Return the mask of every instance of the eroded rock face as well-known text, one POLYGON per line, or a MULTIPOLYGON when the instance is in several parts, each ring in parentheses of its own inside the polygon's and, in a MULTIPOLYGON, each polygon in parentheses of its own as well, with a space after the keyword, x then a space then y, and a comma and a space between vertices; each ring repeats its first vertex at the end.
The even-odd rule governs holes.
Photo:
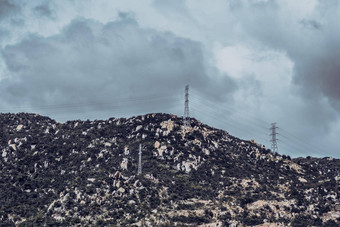
POLYGON ((126 170, 128 169, 128 159, 127 158, 123 158, 123 159, 120 165, 121 169, 126 170))
POLYGON ((160 142, 158 141, 157 140, 154 144, 154 148, 158 149, 160 146, 160 142))
POLYGON ((174 120, 173 122, 170 118, 169 120, 161 122, 160 124, 162 129, 166 129, 166 131, 163 131, 163 136, 165 136, 169 135, 169 133, 173 130, 174 126, 174 120))
POLYGON ((236 138, 224 131, 213 128, 192 119, 190 128, 182 128, 182 118, 166 114, 151 114, 124 119, 113 118, 103 121, 70 121, 62 124, 46 117, 32 114, 0 114, 0 221, 6 226, 23 224, 28 226, 47 225, 95 226, 100 224, 115 226, 200 226, 257 226, 288 226, 302 221, 310 226, 323 224, 325 226, 339 222, 339 160, 328 158, 291 159, 287 157, 272 153, 261 145, 236 138), (142 145, 142 174, 137 175, 139 143, 142 145))

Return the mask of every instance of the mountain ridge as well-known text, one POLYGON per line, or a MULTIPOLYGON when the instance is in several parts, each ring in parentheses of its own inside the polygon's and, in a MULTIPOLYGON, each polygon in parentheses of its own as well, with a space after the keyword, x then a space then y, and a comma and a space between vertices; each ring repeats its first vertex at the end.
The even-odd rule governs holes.
POLYGON ((10 226, 50 225, 81 226, 85 225, 140 226, 195 226, 199 225, 230 226, 252 226, 257 225, 288 226, 335 226, 339 224, 339 200, 340 160, 329 158, 302 158, 292 159, 288 156, 270 152, 261 145, 232 136, 228 132, 205 125, 195 119, 191 119, 191 128, 182 127, 182 118, 169 114, 149 114, 127 118, 111 118, 107 120, 82 121, 78 120, 59 123, 52 119, 35 114, 20 113, 18 114, 0 114, 1 135, 0 139, 2 180, 0 186, 1 200, 0 221, 10 226), (143 145, 143 174, 137 176, 139 143, 143 145))

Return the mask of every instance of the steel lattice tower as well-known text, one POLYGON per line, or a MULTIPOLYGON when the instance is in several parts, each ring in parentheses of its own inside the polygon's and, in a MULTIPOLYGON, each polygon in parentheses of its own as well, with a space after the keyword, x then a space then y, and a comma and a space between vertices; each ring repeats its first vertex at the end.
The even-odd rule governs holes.
POLYGON ((141 174, 142 174, 142 164, 141 160, 142 156, 142 148, 140 143, 139 146, 139 153, 138 168, 138 175, 141 174))
POLYGON ((189 85, 186 85, 185 88, 185 104, 184 115, 183 119, 184 127, 190 127, 190 123, 189 108, 189 85))
POLYGON ((276 126, 276 123, 272 123, 271 126, 270 131, 271 129, 271 140, 270 140, 272 143, 271 148, 272 152, 278 152, 278 148, 277 144, 278 138, 277 140, 276 135, 279 133, 275 132, 277 131, 275 130, 279 128, 276 126))

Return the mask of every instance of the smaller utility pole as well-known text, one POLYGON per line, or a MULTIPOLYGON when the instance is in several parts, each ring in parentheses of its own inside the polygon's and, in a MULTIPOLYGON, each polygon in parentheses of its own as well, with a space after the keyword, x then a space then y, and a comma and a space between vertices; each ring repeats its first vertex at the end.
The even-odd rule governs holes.
POLYGON ((189 85, 186 85, 185 88, 185 105, 183 121, 184 125, 185 128, 189 128, 190 127, 190 123, 189 108, 189 85))
POLYGON ((142 155, 142 151, 141 144, 139 144, 139 153, 138 168, 138 175, 142 174, 142 165, 141 161, 142 155))
POLYGON ((276 136, 279 133, 275 132, 277 131, 275 130, 279 128, 276 126, 276 123, 272 123, 271 126, 270 131, 271 129, 271 140, 270 140, 272 143, 271 148, 272 152, 278 152, 278 148, 277 143, 278 140, 276 136))

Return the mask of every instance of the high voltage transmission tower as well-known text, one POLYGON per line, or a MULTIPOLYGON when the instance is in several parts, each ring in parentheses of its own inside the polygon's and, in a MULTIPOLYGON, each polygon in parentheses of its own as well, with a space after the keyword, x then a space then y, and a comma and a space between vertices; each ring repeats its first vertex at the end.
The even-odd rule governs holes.
POLYGON ((190 127, 190 123, 189 108, 189 85, 186 85, 185 88, 185 106, 183 119, 184 127, 186 128, 190 127))
POLYGON ((276 123, 272 123, 271 126, 270 130, 271 132, 270 137, 271 135, 271 140, 270 140, 272 143, 271 148, 272 152, 278 152, 278 148, 277 143, 278 140, 276 136, 279 133, 275 132, 277 131, 275 130, 279 128, 276 126, 276 123))
POLYGON ((138 175, 142 174, 142 164, 141 160, 142 156, 142 148, 140 143, 139 145, 139 153, 138 168, 138 175))

